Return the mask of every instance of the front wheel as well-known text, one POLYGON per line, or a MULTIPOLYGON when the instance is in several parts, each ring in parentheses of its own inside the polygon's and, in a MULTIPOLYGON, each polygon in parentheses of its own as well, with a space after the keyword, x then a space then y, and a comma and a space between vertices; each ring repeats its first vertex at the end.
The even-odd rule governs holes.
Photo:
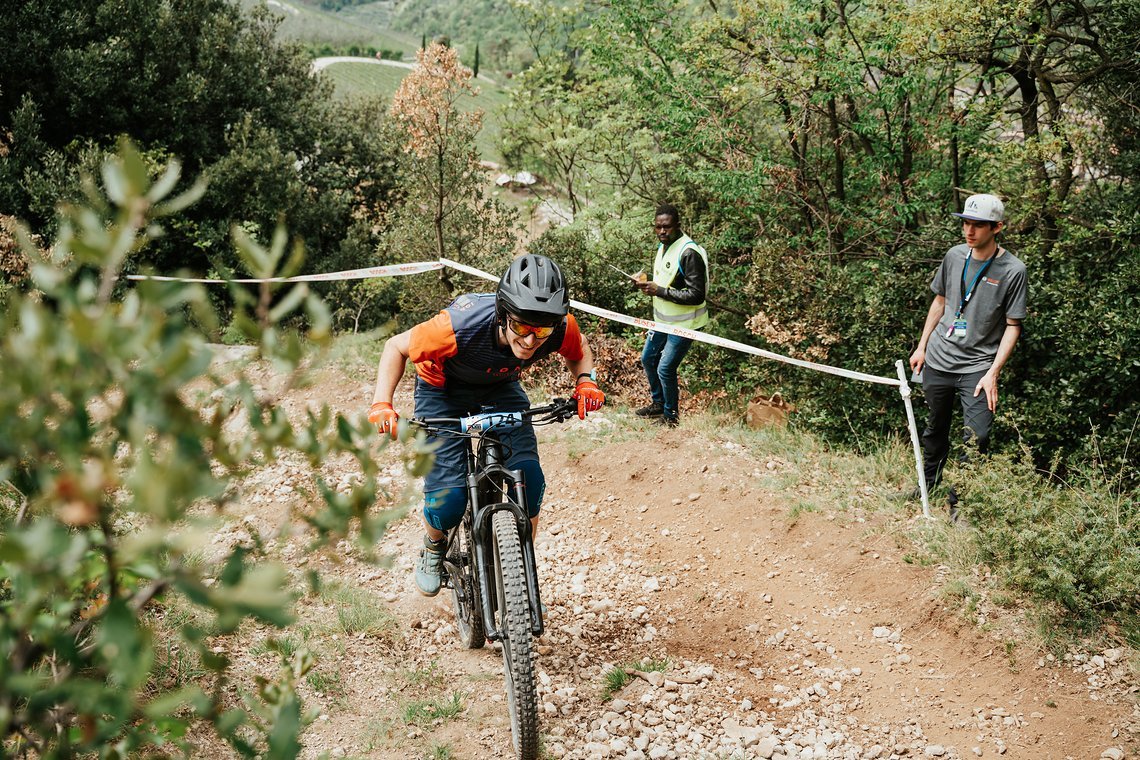
POLYGON ((504 671, 514 748, 520 760, 535 760, 538 756, 538 719, 532 647, 531 618, 519 531, 513 514, 505 510, 493 513, 492 524, 495 541, 495 587, 498 619, 504 662, 504 671))
POLYGON ((448 550, 446 559, 452 586, 452 599, 460 641, 466 649, 477 649, 484 646, 485 638, 478 580, 475 565, 470 520, 465 518, 456 529, 448 550))

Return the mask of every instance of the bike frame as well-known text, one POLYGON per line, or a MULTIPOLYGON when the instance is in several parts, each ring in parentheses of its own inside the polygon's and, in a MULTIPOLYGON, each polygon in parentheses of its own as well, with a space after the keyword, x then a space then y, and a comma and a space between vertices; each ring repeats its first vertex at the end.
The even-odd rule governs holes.
MULTIPOLYGON (((536 560, 530 518, 528 513, 522 471, 505 467, 503 445, 498 432, 526 421, 531 425, 565 421, 575 415, 576 403, 571 399, 557 399, 551 404, 519 412, 487 412, 463 418, 413 418, 412 422, 437 435, 454 435, 469 438, 466 454, 467 475, 466 479, 467 505, 463 518, 470 528, 472 546, 468 547, 478 584, 484 636, 491 641, 502 640, 501 630, 494 625, 495 613, 491 581, 495 577, 492 518, 499 511, 511 511, 519 534, 531 621, 531 633, 536 637, 543 635, 544 628, 536 560), (438 428, 459 422, 460 430, 438 428)), ((447 532, 447 551, 457 539, 458 526, 447 532)), ((446 583, 454 589, 453 581, 445 574, 446 583)))

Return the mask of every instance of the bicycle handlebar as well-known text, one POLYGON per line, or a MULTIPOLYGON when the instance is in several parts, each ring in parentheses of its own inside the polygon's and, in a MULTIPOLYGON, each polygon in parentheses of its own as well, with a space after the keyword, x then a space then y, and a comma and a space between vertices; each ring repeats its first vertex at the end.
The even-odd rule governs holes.
MULTIPOLYGON (((577 400, 557 398, 552 403, 520 411, 508 412, 487 412, 461 417, 410 418, 410 423, 423 428, 437 428, 442 425, 459 424, 459 434, 471 436, 491 431, 502 431, 519 427, 526 421, 533 425, 545 424, 564 421, 577 414, 577 400)), ((455 433, 457 431, 449 430, 445 432, 455 433)))

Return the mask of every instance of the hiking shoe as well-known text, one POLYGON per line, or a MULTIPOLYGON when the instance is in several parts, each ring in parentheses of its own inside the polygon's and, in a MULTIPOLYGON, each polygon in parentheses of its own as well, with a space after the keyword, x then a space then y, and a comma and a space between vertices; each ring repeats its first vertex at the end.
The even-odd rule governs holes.
POLYGON ((679 426, 679 417, 667 417, 663 415, 654 419, 654 422, 671 428, 679 426))
POLYGON ((417 563, 414 578, 417 589, 421 595, 432 597, 439 593, 441 586, 441 573, 444 551, 446 542, 442 539, 438 542, 432 542, 425 534, 424 541, 424 547, 417 563))
POLYGON ((663 408, 662 404, 652 403, 649 405, 635 410, 635 415, 641 417, 660 417, 663 413, 663 408))

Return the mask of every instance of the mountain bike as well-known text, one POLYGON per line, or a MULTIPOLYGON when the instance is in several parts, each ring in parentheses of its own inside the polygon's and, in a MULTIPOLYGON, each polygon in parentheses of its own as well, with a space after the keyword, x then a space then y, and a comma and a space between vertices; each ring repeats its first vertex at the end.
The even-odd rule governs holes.
POLYGON ((516 412, 485 412, 461 418, 412 418, 411 423, 437 436, 468 438, 466 491, 468 504, 460 524, 448 531, 441 578, 442 586, 451 589, 459 638, 464 647, 478 650, 489 640, 501 643, 514 750, 520 760, 533 760, 538 757, 538 711, 532 645, 533 638, 543 635, 544 624, 534 548, 521 471, 505 467, 509 455, 499 434, 525 424, 541 425, 564 421, 577 414, 577 402, 572 399, 555 399, 552 403, 516 412))

